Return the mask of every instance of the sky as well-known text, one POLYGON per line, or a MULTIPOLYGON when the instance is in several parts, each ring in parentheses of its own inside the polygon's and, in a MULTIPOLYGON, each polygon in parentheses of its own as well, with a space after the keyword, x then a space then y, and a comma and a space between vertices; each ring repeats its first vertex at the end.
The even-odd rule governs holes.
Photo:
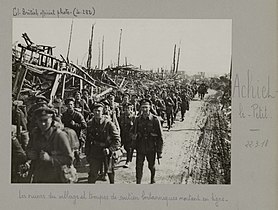
POLYGON ((118 58, 120 30, 122 31, 120 65, 125 64, 125 58, 127 58, 127 63, 137 66, 147 70, 162 68, 169 70, 173 63, 174 45, 177 44, 176 55, 176 59, 180 47, 179 70, 194 73, 202 72, 223 74, 229 73, 231 61, 232 43, 232 21, 228 19, 84 19, 26 18, 14 18, 13 22, 12 43, 25 43, 24 39, 21 37, 22 33, 27 33, 30 38, 34 43, 55 46, 53 54, 60 59, 60 54, 66 57, 68 46, 72 19, 73 21, 73 28, 69 59, 73 62, 86 66, 86 62, 88 57, 88 44, 91 33, 92 24, 95 24, 93 42, 93 52, 92 67, 98 65, 99 53, 99 46, 102 47, 102 40, 104 36, 104 68, 108 67, 112 62, 116 66, 118 58))

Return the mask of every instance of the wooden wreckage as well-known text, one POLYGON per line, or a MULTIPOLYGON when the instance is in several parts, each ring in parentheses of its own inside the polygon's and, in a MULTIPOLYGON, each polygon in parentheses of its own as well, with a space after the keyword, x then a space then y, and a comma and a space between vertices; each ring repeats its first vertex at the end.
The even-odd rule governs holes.
POLYGON ((98 98, 114 90, 117 91, 124 91, 125 87, 140 70, 132 65, 124 66, 118 66, 114 68, 109 67, 103 70, 97 69, 89 69, 70 62, 61 55, 61 59, 53 56, 53 52, 54 46, 38 45, 34 44, 29 38, 26 33, 21 36, 25 39, 26 45, 22 44, 18 44, 19 51, 16 47, 13 48, 12 71, 12 92, 13 100, 20 100, 26 97, 37 95, 44 95, 52 103, 56 97, 63 99, 70 95, 74 91, 80 91, 84 88, 88 89, 92 97, 98 98))
POLYGON ((75 64, 62 55, 58 58, 53 55, 53 50, 56 46, 38 45, 32 42, 26 33, 23 33, 22 36, 27 44, 19 44, 13 47, 12 66, 12 94, 13 100, 21 100, 31 96, 42 95, 49 99, 50 104, 57 98, 64 99, 76 91, 81 91, 84 87, 89 91, 92 97, 97 99, 104 96, 112 91, 116 91, 134 93, 142 93, 147 89, 154 85, 159 86, 163 83, 174 83, 176 75, 173 75, 172 78, 168 79, 163 78, 163 72, 159 74, 145 71, 135 66, 126 64, 122 66, 110 67, 103 69, 93 69, 75 64))

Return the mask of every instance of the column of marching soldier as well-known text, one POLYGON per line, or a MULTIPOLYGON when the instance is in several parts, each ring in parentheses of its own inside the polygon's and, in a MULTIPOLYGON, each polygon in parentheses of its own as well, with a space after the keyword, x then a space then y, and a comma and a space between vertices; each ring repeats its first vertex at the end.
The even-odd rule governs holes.
POLYGON ((27 111, 21 108, 26 107, 22 101, 14 101, 12 113, 12 183, 21 182, 44 183, 68 183, 73 181, 73 168, 81 165, 81 155, 85 155, 89 166, 88 183, 94 183, 100 179, 106 179, 107 174, 110 183, 114 183, 114 166, 122 151, 126 151, 126 162, 123 168, 129 168, 133 157, 134 150, 136 150, 136 183, 140 185, 143 173, 143 165, 146 157, 148 163, 148 167, 151 173, 150 183, 155 183, 155 162, 162 157, 163 140, 162 127, 165 120, 169 132, 175 121, 178 111, 181 111, 181 121, 183 121, 185 113, 189 108, 189 101, 196 95, 196 90, 189 85, 178 89, 171 87, 153 89, 142 94, 132 94, 116 92, 110 93, 107 97, 97 100, 89 97, 89 91, 85 89, 80 92, 76 92, 73 97, 68 97, 63 101, 57 98, 56 102, 66 106, 66 110, 62 111, 61 106, 54 108, 44 96, 35 96, 32 107, 27 111))

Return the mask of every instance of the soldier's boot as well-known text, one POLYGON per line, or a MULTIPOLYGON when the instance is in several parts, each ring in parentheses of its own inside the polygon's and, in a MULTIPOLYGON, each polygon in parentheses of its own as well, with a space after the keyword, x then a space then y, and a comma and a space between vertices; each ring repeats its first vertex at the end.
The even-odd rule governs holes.
POLYGON ((96 180, 97 178, 93 176, 90 174, 89 173, 88 179, 88 183, 96 184, 94 183, 96 183, 96 180))
POLYGON ((106 179, 107 175, 107 173, 99 173, 97 179, 98 180, 103 181, 107 181, 107 177, 106 179))
POLYGON ((151 172, 151 180, 150 184, 154 184, 155 182, 155 169, 152 169, 151 172))
POLYGON ((130 148, 129 158, 129 162, 132 162, 133 155, 134 149, 130 148))
POLYGON ((184 117, 185 113, 181 112, 181 121, 184 121, 184 117))
POLYGON ((141 184, 141 179, 143 178, 136 178, 136 184, 141 184))
POLYGON ((106 177, 107 175, 107 169, 105 167, 104 163, 102 163, 101 168, 100 167, 98 175, 97 180, 103 181, 107 181, 106 177))
POLYGON ((75 151, 74 151, 75 165, 76 166, 80 166, 81 164, 80 152, 77 150, 75 151))
POLYGON ((112 173, 108 173, 108 176, 110 184, 114 184, 114 176, 115 178, 113 171, 112 173))
POLYGON ((124 166, 122 167, 125 168, 129 168, 130 163, 131 162, 127 160, 124 166))
POLYGON ((125 165, 122 167, 126 168, 129 168, 129 165, 132 160, 133 153, 133 149, 132 148, 129 148, 128 152, 127 150, 127 157, 125 165))
POLYGON ((142 176, 143 174, 139 172, 140 173, 136 172, 136 184, 141 184, 142 176))

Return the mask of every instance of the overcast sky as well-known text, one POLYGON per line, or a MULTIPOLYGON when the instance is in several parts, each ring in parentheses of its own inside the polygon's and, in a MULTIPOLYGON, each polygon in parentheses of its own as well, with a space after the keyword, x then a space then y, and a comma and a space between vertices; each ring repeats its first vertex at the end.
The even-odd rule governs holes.
MULTIPOLYGON (((73 32, 69 59, 75 63, 86 65, 88 54, 88 42, 90 37, 92 24, 95 24, 93 44, 93 66, 98 65, 99 49, 99 45, 102 41, 104 35, 104 69, 112 63, 117 64, 120 32, 122 28, 122 37, 120 65, 125 64, 125 56, 129 63, 139 67, 141 65, 143 69, 155 69, 159 68, 170 69, 173 61, 173 53, 175 43, 181 49, 179 66, 179 70, 194 73, 200 72, 219 73, 228 73, 230 68, 232 40, 232 21, 219 19, 215 20, 197 19, 189 20, 191 19, 73 19, 73 32)), ((25 43, 21 36, 25 31, 32 41, 38 44, 43 44, 57 47, 54 50, 54 55, 59 58, 61 53, 66 58, 70 30, 72 19, 13 18, 13 42, 25 43)))

